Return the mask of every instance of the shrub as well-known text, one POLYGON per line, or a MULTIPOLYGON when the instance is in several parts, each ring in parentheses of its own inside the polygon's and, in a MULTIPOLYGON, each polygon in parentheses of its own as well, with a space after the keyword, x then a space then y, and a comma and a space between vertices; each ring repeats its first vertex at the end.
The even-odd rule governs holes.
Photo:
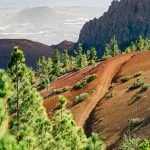
POLYGON ((143 84, 141 88, 140 92, 144 92, 147 91, 150 86, 150 84, 143 84))
POLYGON ((136 80, 137 81, 133 83, 129 88, 129 90, 133 90, 138 88, 142 86, 143 86, 144 82, 145 81, 141 78, 139 78, 136 80))
POLYGON ((128 120, 128 124, 130 128, 133 128, 141 124, 144 120, 144 119, 139 118, 136 118, 128 120))
POLYGON ((150 148, 150 140, 144 140, 139 146, 141 150, 149 150, 150 148))
POLYGON ((109 99, 115 96, 115 93, 112 91, 111 91, 107 93, 105 97, 107 99, 109 99))
POLYGON ((133 77, 130 76, 126 76, 128 77, 124 77, 121 79, 121 83, 124 83, 128 81, 133 77))
POLYGON ((120 149, 123 150, 134 150, 138 149, 138 141, 135 136, 131 135, 132 134, 127 135, 125 134, 122 142, 120 146, 120 149))
POLYGON ((95 74, 90 75, 86 76, 86 82, 88 83, 94 80, 95 78, 96 80, 97 75, 95 74))
POLYGON ((68 91, 72 88, 68 87, 63 87, 65 88, 61 88, 53 90, 49 95, 49 97, 52 97, 54 95, 58 95, 68 91))
POLYGON ((134 76, 135 78, 141 76, 143 72, 141 71, 134 74, 134 76))
POLYGON ((142 95, 138 94, 136 94, 132 99, 132 104, 141 99, 142 97, 142 95))
POLYGON ((47 86, 47 83, 44 81, 40 83, 37 89, 39 90, 43 90, 43 89, 47 88, 48 84, 47 86))
POLYGON ((96 74, 91 74, 93 75, 89 75, 84 78, 80 81, 76 83, 73 87, 74 90, 78 90, 82 88, 88 84, 86 83, 89 83, 94 80, 97 76, 96 74))
POLYGON ((83 101, 88 98, 89 94, 87 93, 84 93, 80 94, 80 95, 75 97, 75 102, 78 103, 82 102, 83 101))

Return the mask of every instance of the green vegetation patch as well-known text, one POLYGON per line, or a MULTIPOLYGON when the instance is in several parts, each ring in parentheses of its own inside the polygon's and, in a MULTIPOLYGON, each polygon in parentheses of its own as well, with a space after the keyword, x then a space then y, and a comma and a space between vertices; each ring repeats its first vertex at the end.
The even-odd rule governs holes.
POLYGON ((135 78, 140 76, 144 73, 141 71, 134 74, 134 76, 135 78))
POLYGON ((120 82, 121 80, 121 83, 124 83, 128 81, 132 78, 131 76, 128 76, 121 78, 120 82))
POLYGON ((66 92, 70 90, 72 88, 70 87, 64 87, 62 88, 56 89, 51 92, 48 97, 52 97, 52 96, 61 94, 66 92))
POLYGON ((128 122, 129 127, 132 129, 141 124, 144 120, 143 118, 132 118, 134 119, 129 119, 128 122))
POLYGON ((139 146, 141 150, 149 150, 150 148, 150 140, 143 140, 145 141, 141 142, 139 146))
POLYGON ((95 74, 91 74, 93 75, 89 75, 84 78, 80 81, 76 83, 73 87, 74 90, 78 90, 82 88, 95 79, 96 79, 97 75, 95 74))
POLYGON ((106 94, 105 98, 108 99, 109 99, 115 96, 116 94, 112 91, 110 91, 106 94))
POLYGON ((142 85, 140 92, 144 92, 147 91, 150 86, 150 84, 146 84, 146 83, 142 85))
POLYGON ((144 79, 142 78, 138 78, 128 89, 128 90, 132 90, 142 87, 144 83, 144 79))
POLYGON ((80 94, 80 95, 75 97, 75 103, 79 103, 87 99, 89 95, 88 93, 84 93, 80 94))

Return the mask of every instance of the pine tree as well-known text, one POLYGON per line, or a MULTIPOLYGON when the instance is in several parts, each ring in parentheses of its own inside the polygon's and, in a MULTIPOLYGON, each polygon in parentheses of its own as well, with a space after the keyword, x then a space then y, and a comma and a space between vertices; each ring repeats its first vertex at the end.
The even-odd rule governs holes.
POLYGON ((75 57, 71 56, 70 57, 70 64, 69 62, 70 66, 70 70, 74 70, 76 66, 76 61, 75 57))
POLYGON ((137 51, 143 51, 144 49, 144 40, 142 36, 139 36, 138 40, 136 42, 137 47, 137 51))
POLYGON ((131 51, 130 47, 127 47, 125 51, 126 53, 130 53, 131 51))
POLYGON ((0 150, 24 150, 26 149, 26 145, 27 144, 23 143, 18 144, 14 137, 12 136, 8 133, 8 129, 6 124, 8 124, 8 118, 7 109, 6 105, 7 107, 7 102, 9 98, 13 95, 13 89, 10 78, 8 76, 5 71, 1 70, 0 71, 0 150))
POLYGON ((83 52, 82 45, 80 42, 77 47, 77 50, 74 52, 77 54, 76 59, 76 64, 77 66, 76 65, 77 69, 79 69, 83 68, 82 63, 83 52))
POLYGON ((87 140, 87 139, 83 131, 83 130, 76 126, 75 122, 71 114, 66 108, 67 103, 67 99, 65 97, 61 96, 60 97, 60 109, 55 112, 53 120, 55 121, 55 123, 53 129, 53 136, 56 141, 57 141, 56 145, 56 149, 63 150, 63 149, 68 150, 80 150, 84 148, 86 144, 87 140))
POLYGON ((91 48, 91 49, 87 51, 87 58, 89 62, 89 64, 94 65, 95 65, 95 62, 97 58, 97 52, 95 48, 91 48))
POLYGON ((137 49, 137 48, 134 42, 133 43, 132 41, 130 46, 131 52, 135 52, 137 49))
POLYGON ((68 54, 68 50, 64 50, 63 55, 62 53, 62 57, 63 67, 66 69, 64 70, 68 72, 69 71, 70 71, 71 66, 70 63, 70 58, 68 54))
POLYGON ((103 53, 103 58, 110 57, 111 57, 111 51, 110 46, 111 45, 107 44, 105 46, 104 55, 103 53))
POLYGON ((29 84, 30 84, 28 79, 29 79, 27 75, 27 68, 25 64, 25 58, 23 53, 18 47, 14 47, 11 57, 10 56, 10 61, 8 65, 8 71, 9 75, 11 78, 14 84, 15 93, 12 101, 10 101, 10 106, 11 104, 10 111, 10 115, 14 115, 15 119, 16 118, 17 123, 17 127, 19 131, 20 121, 20 105, 22 101, 21 96, 22 98, 23 94, 21 91, 22 88, 24 88, 24 85, 29 84))
POLYGON ((52 64, 52 59, 50 58, 47 59, 43 56, 41 59, 39 58, 37 63, 38 67, 38 72, 37 70, 38 74, 38 75, 40 79, 40 84, 41 88, 47 88, 47 90, 49 85, 52 81, 52 76, 53 78, 52 73, 52 68, 53 62, 52 64))
POLYGON ((16 137, 17 141, 19 144, 23 142, 27 143, 28 148, 26 149, 47 149, 51 146, 52 140, 49 139, 53 139, 52 137, 51 130, 52 126, 50 121, 47 118, 46 112, 45 111, 43 107, 42 100, 40 96, 36 91, 36 90, 32 88, 31 84, 27 75, 29 75, 28 69, 22 60, 25 60, 24 56, 22 51, 17 48, 13 52, 10 60, 9 67, 8 71, 10 76, 12 79, 15 90, 13 95, 14 96, 9 99, 8 103, 9 107, 9 112, 13 117, 11 121, 10 122, 10 133, 16 137))
POLYGON ((62 65, 60 59, 60 54, 58 50, 55 51, 55 52, 53 64, 53 72, 52 70, 53 75, 57 76, 58 77, 61 75, 62 71, 62 65))
POLYGON ((86 145, 85 150, 103 150, 104 146, 104 143, 100 140, 98 135, 96 133, 92 133, 92 135, 89 139, 87 146, 86 145))
POLYGON ((77 50, 75 50, 76 55, 77 53, 76 60, 76 67, 77 69, 81 69, 87 66, 87 59, 86 54, 83 54, 83 50, 82 45, 80 42, 77 47, 77 50))
POLYGON ((146 50, 150 50, 150 39, 148 38, 146 38, 144 44, 144 49, 146 50))
POLYGON ((12 92, 12 87, 10 83, 11 83, 11 81, 6 73, 2 70, 0 70, 0 137, 4 134, 7 129, 4 128, 5 124, 9 124, 6 122, 8 122, 7 113, 7 102, 8 98, 10 98, 11 97, 13 93, 12 92))
POLYGON ((83 54, 82 57, 81 64, 82 68, 87 67, 88 66, 88 62, 87 59, 86 54, 83 54))
POLYGON ((113 55, 113 57, 117 55, 121 52, 119 48, 118 42, 115 36, 111 39, 110 45, 111 55, 112 57, 113 55))
POLYGON ((107 57, 111 57, 112 56, 113 57, 119 54, 120 53, 122 52, 120 51, 118 42, 115 36, 111 39, 110 44, 106 44, 105 46, 105 50, 103 56, 103 58, 107 57))

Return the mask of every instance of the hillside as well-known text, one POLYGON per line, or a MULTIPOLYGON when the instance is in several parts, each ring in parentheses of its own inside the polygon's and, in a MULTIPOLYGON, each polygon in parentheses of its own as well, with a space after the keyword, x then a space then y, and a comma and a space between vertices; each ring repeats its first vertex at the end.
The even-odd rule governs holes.
POLYGON ((140 88, 130 91, 126 88, 132 85, 136 81, 138 77, 133 76, 140 71, 143 71, 140 75, 141 78, 144 78, 145 83, 150 84, 149 74, 150 64, 149 59, 150 51, 134 53, 119 55, 115 57, 105 61, 98 63, 96 67, 94 68, 90 66, 80 71, 74 73, 70 73, 66 75, 59 78, 53 82, 47 90, 45 89, 41 91, 41 95, 45 98, 44 105, 50 118, 53 114, 53 110, 57 109, 58 99, 58 94, 54 94, 48 97, 53 91, 58 91, 62 88, 75 86, 74 85, 88 75, 96 74, 97 78, 93 81, 89 83, 81 89, 77 90, 72 89, 62 93, 69 100, 68 107, 72 113, 76 122, 79 126, 84 127, 88 135, 90 135, 92 131, 98 132, 107 145, 110 150, 115 148, 118 149, 117 145, 122 137, 128 126, 128 119, 140 118, 144 120, 133 130, 139 138, 148 138, 150 134, 150 122, 149 118, 150 114, 149 103, 149 98, 150 94, 149 89, 141 93, 141 97, 136 103, 132 102, 132 97, 139 92, 140 88), (75 97, 83 93, 88 93, 87 99, 82 102, 78 103, 78 104, 74 102, 75 97), (105 96, 111 90, 116 94, 111 98, 106 100, 105 96), (128 82, 124 83, 120 83, 120 80, 124 77, 128 76, 132 76, 128 82))
POLYGON ((70 43, 69 41, 65 43, 66 42, 63 42, 59 44, 54 46, 49 46, 38 42, 30 41, 32 40, 20 39, 0 39, 0 68, 6 68, 9 60, 10 55, 12 51, 13 47, 17 45, 18 46, 23 50, 26 56, 26 61, 27 65, 35 69, 36 69, 36 64, 37 58, 44 56, 47 57, 53 57, 55 50, 58 49, 61 53, 64 49, 68 48, 67 49, 71 47, 73 43, 70 43))
POLYGON ((81 30, 78 42, 79 42, 83 43, 85 47, 89 47, 93 46, 98 48, 99 50, 99 55, 101 55, 103 51, 101 49, 103 48, 104 44, 107 44, 114 35, 116 36, 119 41, 121 48, 123 48, 128 45, 131 41, 135 41, 139 35, 146 37, 150 36, 150 22, 149 18, 150 12, 150 1, 148 0, 123 0, 117 1, 119 0, 114 0, 111 4, 108 11, 101 17, 98 19, 94 19, 86 23, 81 30))

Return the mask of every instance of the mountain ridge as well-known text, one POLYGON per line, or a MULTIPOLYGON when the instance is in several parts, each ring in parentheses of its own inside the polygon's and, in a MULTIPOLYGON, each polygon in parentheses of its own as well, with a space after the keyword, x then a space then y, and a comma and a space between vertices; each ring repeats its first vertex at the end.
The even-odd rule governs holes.
POLYGON ((131 41, 135 41, 138 37, 140 35, 144 36, 145 37, 150 36, 150 21, 149 17, 150 13, 150 1, 148 0, 131 0, 133 1, 128 0, 124 0, 118 1, 119 0, 114 0, 109 8, 107 12, 105 12, 103 16, 98 19, 94 19, 86 23, 81 30, 78 42, 83 43, 84 47, 89 47, 93 46, 99 49, 99 51, 98 55, 102 55, 103 51, 100 50, 101 49, 103 49, 104 45, 108 43, 113 36, 115 35, 119 41, 121 48, 124 49, 131 41))
POLYGON ((57 49, 62 53, 64 49, 68 49, 72 47, 74 44, 71 42, 67 41, 61 42, 61 43, 57 45, 49 46, 45 44, 42 44, 42 43, 29 40, 25 39, 0 39, 0 68, 7 68, 7 64, 9 60, 9 58, 14 46, 19 46, 20 49, 23 50, 26 56, 26 62, 28 66, 34 68, 32 69, 36 69, 37 67, 36 62, 38 58, 43 56, 48 57, 53 57, 54 54, 56 49, 57 49))

